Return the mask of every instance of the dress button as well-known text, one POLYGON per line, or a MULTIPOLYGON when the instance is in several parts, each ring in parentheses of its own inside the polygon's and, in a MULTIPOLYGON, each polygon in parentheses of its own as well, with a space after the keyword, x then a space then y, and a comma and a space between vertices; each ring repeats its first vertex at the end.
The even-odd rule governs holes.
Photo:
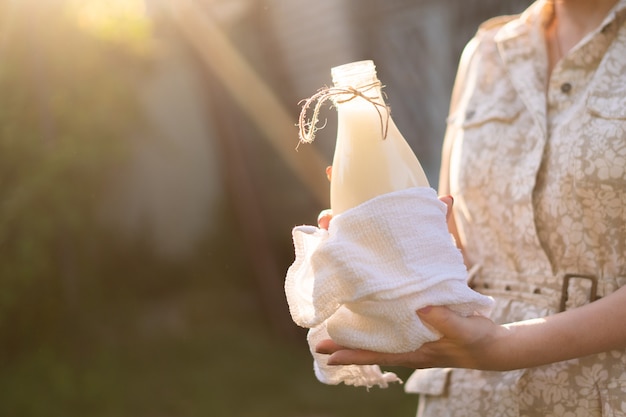
POLYGON ((562 84, 560 88, 562 92, 567 94, 568 93, 571 91, 572 87, 572 85, 568 82, 566 82, 562 84))

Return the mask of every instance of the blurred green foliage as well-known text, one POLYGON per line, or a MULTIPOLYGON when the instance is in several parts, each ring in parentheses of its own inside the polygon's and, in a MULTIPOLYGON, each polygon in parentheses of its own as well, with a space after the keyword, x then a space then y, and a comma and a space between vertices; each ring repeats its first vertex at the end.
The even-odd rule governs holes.
POLYGON ((37 321, 39 329, 53 329, 59 315, 65 315, 67 306, 77 301, 81 286, 98 283, 97 262, 92 261, 100 246, 96 209, 107 181, 126 156, 128 136, 142 121, 131 86, 147 67, 147 56, 138 54, 135 49, 97 37, 83 30, 60 1, 40 2, 26 0, 21 2, 3 1, 0 10, 1 34, 0 53, 0 234, 0 321, 1 350, 16 349, 35 336, 15 333, 17 327, 30 328, 29 319, 37 321), (6 323, 19 316, 21 322, 6 323), (41 326, 41 320, 47 321, 48 326, 41 326))
MULTIPOLYGON (((171 292, 186 318, 183 327, 158 326, 155 332, 146 329, 145 319, 154 316, 166 321, 150 304, 160 303, 161 296, 151 295, 151 302, 136 296, 130 303, 113 296, 115 307, 101 322, 98 346, 87 351, 65 352, 44 348, 33 351, 16 362, 5 365, 0 373, 0 415, 32 417, 155 417, 344 417, 413 416, 416 408, 416 397, 404 394, 402 385, 395 384, 387 389, 329 386, 319 383, 314 377, 311 359, 304 336, 293 344, 278 340, 268 329, 254 298, 254 291, 245 279, 245 270, 235 263, 229 265, 202 269, 195 265, 194 272, 171 292), (239 277, 209 286, 200 284, 207 274, 224 277, 239 277)), ((228 242, 225 247, 207 250, 212 258, 218 259, 234 248, 228 242)))
POLYGON ((396 385, 387 390, 326 386, 316 381, 303 331, 295 342, 276 338, 264 314, 250 266, 241 256, 241 242, 232 208, 223 203, 214 234, 181 264, 159 259, 144 243, 124 244, 102 227, 97 212, 108 185, 129 157, 130 140, 143 123, 135 87, 151 66, 150 26, 140 20, 127 19, 118 32, 107 19, 86 31, 85 10, 70 8, 87 2, 68 0, 0 0, 0 415, 27 417, 196 417, 353 417, 413 414, 417 402, 396 385))

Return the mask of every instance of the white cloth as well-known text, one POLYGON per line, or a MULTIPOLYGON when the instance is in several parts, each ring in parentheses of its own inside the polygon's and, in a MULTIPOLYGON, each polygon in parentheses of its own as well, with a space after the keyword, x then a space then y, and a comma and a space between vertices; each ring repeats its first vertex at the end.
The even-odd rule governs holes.
POLYGON ((378 365, 367 365, 329 366, 326 364, 328 356, 314 352, 316 344, 323 340, 330 338, 326 329, 325 322, 308 331, 307 339, 311 353, 314 359, 314 372, 318 380, 325 384, 336 385, 342 383, 353 386, 364 386, 368 388, 377 385, 381 388, 387 388, 389 383, 396 382, 402 383, 395 373, 389 372, 383 372, 378 365))
MULTIPOLYGON (((309 343, 312 350, 325 331, 338 344, 348 347, 395 353, 413 351, 424 343, 438 339, 440 335, 423 325, 416 314, 417 309, 430 305, 444 305, 463 315, 488 314, 493 300, 475 292, 467 286, 467 273, 462 256, 449 234, 445 217, 446 207, 438 198, 434 188, 416 187, 376 197, 333 218, 327 231, 313 226, 298 226, 292 230, 296 259, 287 272, 285 290, 292 318, 296 324, 309 329, 309 343)), ((348 372, 340 366, 326 366, 323 355, 314 354, 317 378, 322 382, 332 384, 342 382, 350 385, 385 386, 392 377, 381 373, 374 379, 370 367, 361 368, 363 379, 354 378, 355 371, 352 367, 348 372)))

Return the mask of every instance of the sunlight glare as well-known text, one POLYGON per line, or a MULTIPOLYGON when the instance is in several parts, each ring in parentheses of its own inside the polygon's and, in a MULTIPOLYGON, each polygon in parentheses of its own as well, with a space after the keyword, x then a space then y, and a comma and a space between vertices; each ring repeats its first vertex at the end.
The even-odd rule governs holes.
POLYGON ((75 17, 80 27, 94 35, 103 39, 132 46, 138 46, 149 38, 150 24, 146 11, 145 0, 73 0, 69 2, 71 12, 75 17))

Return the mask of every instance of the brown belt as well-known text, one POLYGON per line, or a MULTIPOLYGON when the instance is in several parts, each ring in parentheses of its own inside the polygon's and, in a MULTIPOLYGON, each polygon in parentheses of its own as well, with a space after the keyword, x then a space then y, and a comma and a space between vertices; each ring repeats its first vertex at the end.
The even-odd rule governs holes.
POLYGON ((562 312, 566 310, 566 304, 568 300, 569 296, 569 289, 570 281, 576 279, 591 280, 591 286, 589 290, 588 301, 592 302, 600 298, 597 293, 598 282, 598 278, 592 275, 570 274, 565 274, 563 278, 563 284, 561 294, 560 306, 559 311, 562 312))
MULTIPOLYGON (((478 291, 487 290, 486 292, 497 290, 504 292, 519 293, 527 294, 532 297, 540 297, 546 300, 552 299, 554 304, 554 308, 561 312, 573 307, 576 307, 600 299, 603 294, 600 287, 600 280, 597 275, 577 273, 566 273, 561 276, 562 284, 546 287, 538 287, 535 285, 522 282, 513 282, 509 280, 502 281, 501 279, 487 278, 494 273, 490 273, 486 276, 479 272, 482 268, 478 267, 470 271, 468 285, 478 291)), ((610 292, 614 291, 622 285, 626 285, 626 277, 620 277, 615 280, 615 284, 608 287, 615 287, 608 291, 610 292)), ((602 287, 605 291, 609 289, 602 287)), ((502 273, 506 276, 506 272, 502 273)))

